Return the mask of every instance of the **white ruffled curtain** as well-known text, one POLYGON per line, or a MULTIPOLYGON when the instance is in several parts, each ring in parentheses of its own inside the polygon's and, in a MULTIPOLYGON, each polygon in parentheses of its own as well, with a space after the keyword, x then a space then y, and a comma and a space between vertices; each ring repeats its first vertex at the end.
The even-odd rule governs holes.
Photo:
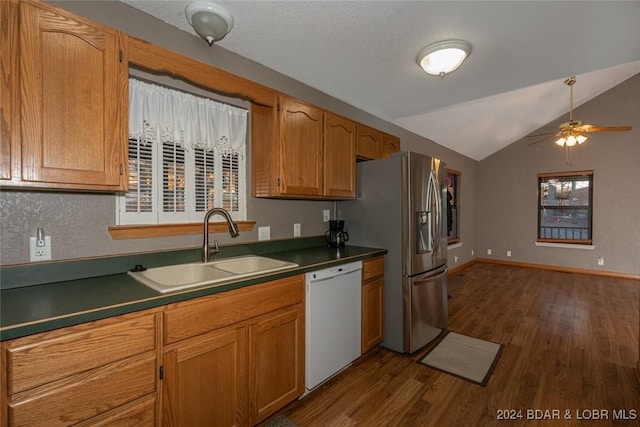
POLYGON ((247 126, 247 110, 242 109, 201 97, 130 78, 129 83, 129 138, 138 140, 144 144, 153 143, 173 142, 186 150, 198 148, 208 151, 215 151, 225 156, 232 154, 244 155, 247 126))

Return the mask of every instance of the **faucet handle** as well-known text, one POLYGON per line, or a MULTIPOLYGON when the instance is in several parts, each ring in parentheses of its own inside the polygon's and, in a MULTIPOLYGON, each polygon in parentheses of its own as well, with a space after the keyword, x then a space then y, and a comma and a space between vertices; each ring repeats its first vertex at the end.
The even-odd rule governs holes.
POLYGON ((214 244, 212 248, 210 248, 210 255, 214 255, 218 253, 219 251, 219 245, 217 240, 214 240, 214 244))

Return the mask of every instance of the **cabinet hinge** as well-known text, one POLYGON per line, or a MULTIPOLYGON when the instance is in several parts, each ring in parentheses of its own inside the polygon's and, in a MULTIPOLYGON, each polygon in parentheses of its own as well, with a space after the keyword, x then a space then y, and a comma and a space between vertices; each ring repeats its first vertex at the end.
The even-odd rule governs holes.
POLYGON ((121 50, 119 50, 119 62, 122 62, 123 60, 123 51, 121 50))
POLYGON ((164 371, 163 366, 160 366, 159 369, 159 379, 162 380, 163 380, 164 376, 164 371))

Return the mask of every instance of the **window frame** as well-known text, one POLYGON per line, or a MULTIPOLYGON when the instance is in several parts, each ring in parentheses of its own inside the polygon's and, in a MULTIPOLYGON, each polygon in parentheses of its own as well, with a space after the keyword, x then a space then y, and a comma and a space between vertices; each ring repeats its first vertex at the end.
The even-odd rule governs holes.
MULTIPOLYGON (((150 212, 139 213, 126 211, 127 192, 123 192, 118 195, 116 204, 117 214, 116 226, 155 225, 165 225, 201 222, 208 209, 198 210, 197 196, 196 163, 196 150, 187 150, 174 146, 175 150, 182 150, 184 154, 184 169, 185 187, 184 202, 186 206, 184 211, 175 212, 163 210, 164 174, 164 158, 159 146, 150 144, 152 155, 152 186, 151 190, 152 208, 150 212)), ((236 221, 247 221, 247 200, 248 188, 246 176, 247 163, 245 155, 230 155, 244 159, 238 163, 237 173, 238 197, 238 211, 229 210, 231 217, 236 221)), ((214 185, 216 197, 224 198, 224 182, 217 177, 223 176, 226 171, 222 166, 225 162, 225 157, 218 152, 205 152, 214 154, 214 170, 220 170, 216 173, 216 180, 214 185)), ((222 203, 215 203, 216 207, 227 207, 222 203)), ((130 163, 132 158, 127 156, 130 163)))
POLYGON ((451 181, 451 185, 447 187, 447 191, 452 193, 453 226, 454 233, 450 237, 447 232, 447 243, 450 245, 461 243, 460 224, 461 211, 460 208, 461 180, 462 172, 452 169, 447 168, 447 176, 451 181))
POLYGON ((541 173, 537 175, 537 234, 536 242, 543 243, 551 243, 575 245, 593 245, 593 212, 594 170, 585 170, 583 171, 556 172, 550 173, 541 173), (588 191, 587 204, 561 204, 557 205, 543 204, 543 184, 548 183, 554 179, 559 179, 568 182, 588 181, 588 191), (543 213, 544 210, 551 211, 564 211, 566 216, 566 211, 588 210, 587 226, 582 226, 578 225, 572 226, 550 226, 543 222, 544 217, 548 217, 548 215, 543 213), (573 238, 576 234, 576 230, 579 230, 580 238, 573 238), (586 229, 587 235, 584 239, 581 232, 586 229), (554 230, 557 230, 557 237, 554 237, 554 230), (570 232, 572 238, 567 238, 570 232))

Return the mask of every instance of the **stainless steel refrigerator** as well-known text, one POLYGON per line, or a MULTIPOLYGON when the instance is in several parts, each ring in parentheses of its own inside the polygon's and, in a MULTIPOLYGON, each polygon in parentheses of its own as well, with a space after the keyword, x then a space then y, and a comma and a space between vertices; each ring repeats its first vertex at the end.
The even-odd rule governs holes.
POLYGON ((349 244, 386 248, 384 296, 385 300, 385 337, 382 345, 395 351, 412 353, 423 347, 447 329, 448 311, 447 284, 446 164, 440 160, 413 152, 401 152, 388 159, 361 162, 357 163, 357 200, 337 202, 337 209, 345 223, 350 237, 349 244))

